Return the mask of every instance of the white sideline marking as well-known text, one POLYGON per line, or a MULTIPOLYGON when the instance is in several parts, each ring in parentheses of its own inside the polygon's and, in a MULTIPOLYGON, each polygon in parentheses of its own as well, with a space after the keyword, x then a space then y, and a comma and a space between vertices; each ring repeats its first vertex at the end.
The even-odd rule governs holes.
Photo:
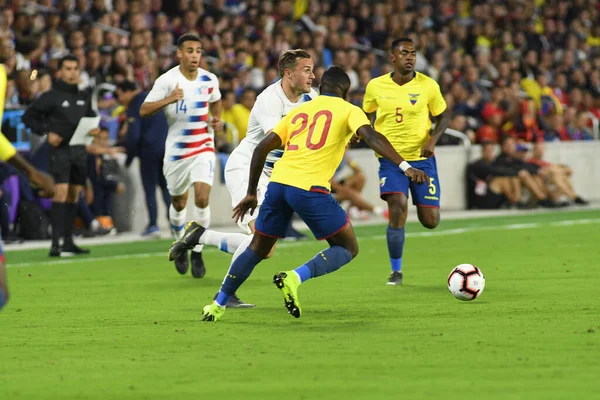
MULTIPOLYGON (((548 223, 534 223, 512 224, 496 226, 476 226, 443 230, 412 233, 407 233, 405 237, 412 238, 428 237, 437 236, 454 235, 484 231, 507 230, 517 230, 537 228, 548 226, 563 226, 584 225, 600 223, 600 217, 593 219, 583 219, 556 221, 548 223)), ((83 262, 90 263, 90 262, 110 260, 122 260, 134 258, 140 258, 163 257, 167 262, 167 250, 153 253, 140 253, 98 257, 82 258, 77 257, 66 259, 35 263, 16 263, 7 265, 8 268, 69 264, 83 262)), ((312 241, 299 241, 297 242, 282 242, 277 244, 277 248, 284 248, 299 247, 316 242, 312 241)), ((359 241, 381 240, 386 239, 386 235, 378 235, 367 237, 359 237, 359 241)), ((216 249, 208 248, 208 252, 216 252, 216 249)))

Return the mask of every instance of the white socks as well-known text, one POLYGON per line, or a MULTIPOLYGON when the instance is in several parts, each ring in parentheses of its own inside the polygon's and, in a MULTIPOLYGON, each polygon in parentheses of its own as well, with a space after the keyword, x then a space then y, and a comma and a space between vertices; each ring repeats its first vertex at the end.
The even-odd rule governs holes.
POLYGON ((200 239, 200 244, 204 244, 217 247, 222 251, 230 254, 234 254, 240 245, 247 239, 248 235, 240 233, 227 233, 219 232, 211 230, 206 230, 200 239))
POLYGON ((253 236, 253 234, 251 235, 246 235, 246 238, 242 241, 233 254, 231 264, 248 248, 252 240, 253 236))
POLYGON ((177 211, 171 203, 169 210, 169 218, 171 225, 171 229, 174 236, 177 240, 181 239, 184 233, 185 222, 186 218, 186 212, 185 207, 182 211, 177 211))
MULTIPOLYGON (((194 220, 196 221, 205 228, 208 228, 210 221, 210 205, 205 208, 201 208, 194 206, 194 220)), ((193 252, 201 252, 203 248, 202 243, 193 248, 193 252)))

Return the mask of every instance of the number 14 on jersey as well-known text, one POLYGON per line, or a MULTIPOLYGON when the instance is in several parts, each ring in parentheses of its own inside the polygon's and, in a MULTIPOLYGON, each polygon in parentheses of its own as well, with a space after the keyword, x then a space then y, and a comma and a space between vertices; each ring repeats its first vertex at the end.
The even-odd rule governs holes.
POLYGON ((177 113, 181 112, 185 114, 187 111, 187 107, 184 102, 184 100, 180 100, 182 101, 178 101, 174 104, 176 104, 176 113, 177 113))

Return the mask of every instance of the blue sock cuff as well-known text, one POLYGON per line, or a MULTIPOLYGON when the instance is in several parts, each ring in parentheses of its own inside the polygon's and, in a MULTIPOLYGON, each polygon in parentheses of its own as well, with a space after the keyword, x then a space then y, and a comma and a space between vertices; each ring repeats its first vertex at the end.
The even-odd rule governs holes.
POLYGON ((387 231, 391 233, 404 233, 405 228, 404 227, 400 228, 392 228, 392 227, 388 225, 387 227, 387 231))
POLYGON ((216 299, 215 300, 218 304, 222 306, 226 306, 227 303, 230 297, 230 296, 220 290, 217 295, 216 299))
POLYGON ((390 258, 391 267, 392 271, 401 272, 402 266, 402 259, 401 257, 399 258, 390 258))
POLYGON ((312 278, 312 274, 310 268, 305 264, 303 264, 303 265, 295 269, 294 271, 299 275, 301 283, 306 281, 307 280, 312 278))
POLYGON ((0 311, 6 303, 6 299, 5 296, 4 291, 0 289, 0 311))

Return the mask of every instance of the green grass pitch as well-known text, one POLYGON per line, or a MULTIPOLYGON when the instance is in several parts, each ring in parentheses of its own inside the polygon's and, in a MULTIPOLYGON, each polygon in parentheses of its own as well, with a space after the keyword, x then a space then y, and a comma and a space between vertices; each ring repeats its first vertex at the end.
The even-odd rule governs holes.
POLYGON ((313 240, 281 244, 275 257, 259 265, 239 293, 244 300, 257 303, 256 310, 228 310, 221 321, 212 324, 199 322, 202 306, 209 303, 223 277, 231 257, 215 250, 205 252, 208 274, 200 280, 178 275, 167 259, 168 241, 155 241, 93 247, 92 257, 49 261, 45 251, 10 252, 7 256, 11 301, 0 314, 0 399, 463 399, 598 399, 600 376, 600 211, 580 211, 512 217, 443 221, 435 232, 426 231, 416 224, 408 224, 404 258, 405 284, 401 287, 385 286, 389 271, 384 226, 357 227, 360 249, 358 258, 334 274, 307 282, 300 289, 304 315, 298 321, 287 314, 278 290, 270 282, 275 271, 294 268, 313 256, 324 244, 313 240), (447 291, 446 278, 454 265, 473 262, 486 275, 486 287, 481 297, 473 302, 459 302, 447 291))

